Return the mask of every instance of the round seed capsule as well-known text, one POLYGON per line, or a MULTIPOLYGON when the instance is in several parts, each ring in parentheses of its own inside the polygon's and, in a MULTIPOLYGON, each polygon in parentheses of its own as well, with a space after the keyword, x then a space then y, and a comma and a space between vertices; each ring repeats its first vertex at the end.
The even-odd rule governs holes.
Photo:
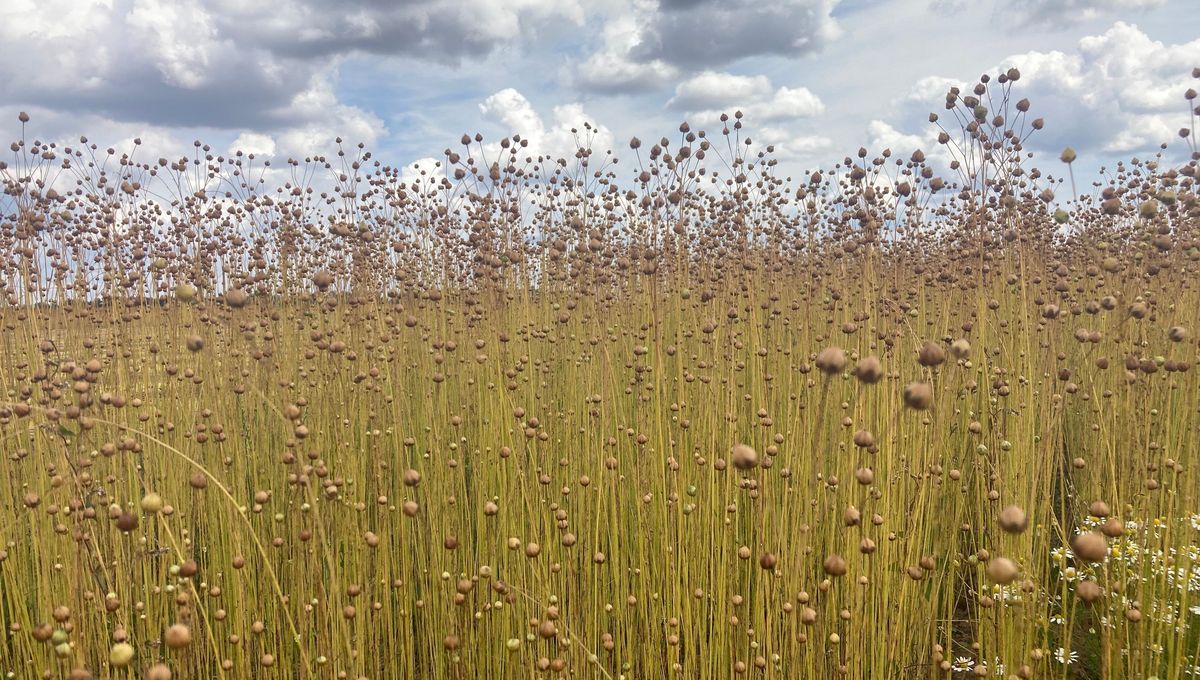
POLYGON ((740 470, 749 470, 758 466, 759 460, 757 452, 749 446, 744 444, 736 444, 731 451, 731 458, 733 466, 740 470))

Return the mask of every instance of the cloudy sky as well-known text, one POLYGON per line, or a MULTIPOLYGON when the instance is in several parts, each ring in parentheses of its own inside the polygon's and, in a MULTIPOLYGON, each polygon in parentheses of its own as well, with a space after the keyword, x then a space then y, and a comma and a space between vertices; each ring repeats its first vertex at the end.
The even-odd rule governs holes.
POLYGON ((72 139, 83 133, 106 146, 141 136, 149 155, 179 157, 199 138, 222 152, 236 147, 281 159, 328 151, 335 136, 366 143, 384 163, 409 165, 455 144, 464 131, 494 139, 517 132, 539 151, 560 156, 574 151, 570 129, 587 121, 600 128, 595 146, 622 149, 631 135, 655 140, 688 119, 694 129, 719 130, 718 114, 741 109, 754 140, 775 145, 786 170, 825 166, 862 146, 905 152, 917 146, 934 147, 927 113, 940 109, 948 85, 969 85, 982 73, 1017 65, 1024 75, 1016 88, 1048 122, 1038 144, 1047 151, 1074 146, 1085 169, 1154 150, 1164 140, 1181 150, 1175 131, 1189 121, 1183 91, 1196 85, 1189 72, 1200 63, 1200 22, 1192 0, 436 0, 0 0, 0 130, 12 140, 20 135, 17 111, 33 115, 28 134, 44 139, 72 139))

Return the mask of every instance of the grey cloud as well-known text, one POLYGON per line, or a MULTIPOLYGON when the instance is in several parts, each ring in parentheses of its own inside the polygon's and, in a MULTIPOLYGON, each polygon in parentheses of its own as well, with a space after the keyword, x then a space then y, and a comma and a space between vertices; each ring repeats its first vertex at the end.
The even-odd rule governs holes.
POLYGON ((456 63, 466 59, 477 59, 540 28, 575 21, 578 8, 572 1, 538 0, 514 5, 503 0, 403 0, 394 3, 381 0, 280 0, 269 3, 245 3, 239 0, 117 0, 110 6, 66 0, 45 0, 45 5, 0 26, 0 100, 30 106, 171 126, 264 129, 309 123, 321 116, 321 104, 294 105, 347 54, 402 55, 426 63, 456 63))
POLYGON ((260 129, 304 122, 304 115, 288 106, 293 97, 307 86, 315 72, 302 63, 285 69, 288 75, 283 81, 267 80, 252 72, 228 73, 212 78, 209 84, 194 88, 185 88, 164 83, 152 68, 136 67, 116 74, 111 83, 96 89, 25 88, 19 93, 10 93, 0 86, 5 98, 51 109, 103 115, 114 120, 144 121, 152 124, 169 126, 260 129))
MULTIPOLYGON (((246 17, 234 13, 222 15, 223 30, 242 39, 256 42, 276 53, 298 58, 309 58, 355 51, 378 55, 406 55, 446 63, 455 63, 462 59, 483 57, 508 39, 483 23, 486 19, 470 9, 470 3, 421 1, 391 3, 368 0, 341 2, 330 0, 307 0, 294 4, 293 10, 277 20, 246 22, 246 17)), ((523 13, 513 10, 510 15, 520 22, 523 13)))
POLYGON ((1167 0, 1013 0, 997 5, 997 10, 1015 26, 1023 28, 1037 28, 1058 27, 1113 16, 1127 16, 1132 13, 1148 11, 1164 6, 1167 0))
POLYGON ((668 10, 692 9, 706 3, 711 2, 711 0, 660 0, 658 5, 661 9, 668 10))
POLYGON ((696 69, 722 65, 745 57, 770 55, 790 57, 800 56, 820 50, 837 35, 837 25, 831 14, 836 0, 776 0, 772 1, 734 0, 723 2, 668 0, 652 17, 639 42, 630 50, 630 58, 641 62, 659 60, 685 68, 696 69))

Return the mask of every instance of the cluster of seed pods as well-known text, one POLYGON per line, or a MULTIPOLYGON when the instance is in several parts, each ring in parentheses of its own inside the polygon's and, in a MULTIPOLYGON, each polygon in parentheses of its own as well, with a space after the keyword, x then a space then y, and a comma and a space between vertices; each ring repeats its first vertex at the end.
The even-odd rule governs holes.
POLYGON ((87 142, 66 146, 22 137, 0 169, 0 475, 0 674, 7 678, 333 678, 946 678, 1181 678, 1200 661, 1200 481, 1197 477, 1200 231, 1196 152, 1176 163, 1165 153, 1113 167, 1089 193, 1069 195, 1070 149, 1046 172, 1028 166, 1027 138, 1043 126, 1018 94, 1016 69, 947 94, 938 153, 860 152, 798 179, 777 176, 770 149, 756 151, 735 114, 712 136, 683 124, 676 139, 593 152, 587 127, 574 160, 530 157, 519 134, 500 141, 500 156, 477 135, 446 151, 440 173, 412 179, 357 146, 275 167, 250 155, 220 156, 198 142, 190 154, 149 163, 87 142))

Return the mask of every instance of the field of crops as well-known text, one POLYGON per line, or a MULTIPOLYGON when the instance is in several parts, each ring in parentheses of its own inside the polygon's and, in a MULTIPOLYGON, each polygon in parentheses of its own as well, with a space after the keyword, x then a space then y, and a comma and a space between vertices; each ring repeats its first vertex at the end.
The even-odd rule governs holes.
POLYGON ((1200 379, 1198 373, 1200 218, 1196 157, 1177 165, 1144 155, 1095 179, 1072 176, 1073 153, 1030 161, 1023 148, 1042 125, 1008 73, 947 98, 941 148, 903 157, 868 149, 809 176, 778 177, 769 150, 749 145, 736 118, 707 135, 691 128, 612 152, 589 148, 586 128, 575 159, 526 157, 519 136, 496 143, 466 136, 443 156, 443 176, 412 179, 359 147, 270 167, 248 155, 223 156, 199 144, 174 160, 38 141, 31 120, 0 170, 0 476, 0 671, 6 678, 340 678, 931 678, 966 677, 1184 680, 1200 674, 1200 379))

